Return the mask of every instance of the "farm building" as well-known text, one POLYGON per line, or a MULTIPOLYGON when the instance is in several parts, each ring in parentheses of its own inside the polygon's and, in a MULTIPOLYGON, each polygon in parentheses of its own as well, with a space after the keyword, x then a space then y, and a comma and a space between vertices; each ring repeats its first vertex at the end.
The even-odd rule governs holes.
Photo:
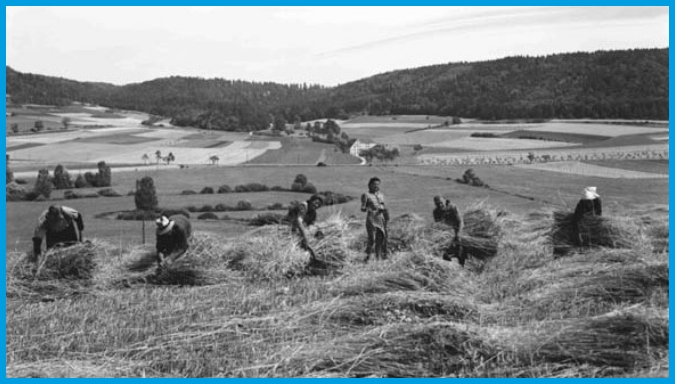
POLYGON ((350 148, 350 154, 354 156, 359 156, 360 151, 369 149, 375 146, 377 144, 367 139, 357 139, 350 148))

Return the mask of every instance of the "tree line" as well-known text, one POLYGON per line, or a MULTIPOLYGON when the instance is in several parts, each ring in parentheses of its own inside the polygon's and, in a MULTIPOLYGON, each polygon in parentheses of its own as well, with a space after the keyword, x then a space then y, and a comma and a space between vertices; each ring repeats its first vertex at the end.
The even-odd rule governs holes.
POLYGON ((546 118, 595 118, 668 119, 668 48, 558 54, 537 57, 519 56, 487 61, 451 63, 389 72, 333 87, 302 84, 284 84, 176 76, 121 86, 109 84, 74 81, 60 78, 20 73, 7 66, 7 92, 15 103, 66 105, 73 101, 93 103, 112 108, 136 110, 172 118, 172 124, 227 131, 255 131, 265 129, 282 121, 294 123, 321 118, 341 119, 356 114, 382 115, 397 114, 419 114, 469 117, 483 119, 546 118))

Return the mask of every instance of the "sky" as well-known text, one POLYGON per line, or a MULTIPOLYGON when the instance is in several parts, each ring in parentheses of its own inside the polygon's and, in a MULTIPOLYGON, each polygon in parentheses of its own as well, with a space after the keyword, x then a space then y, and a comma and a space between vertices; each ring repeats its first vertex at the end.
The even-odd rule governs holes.
POLYGON ((388 71, 454 62, 468 62, 496 59, 514 55, 535 56, 569 52, 642 48, 667 48, 669 44, 669 7, 467 7, 463 6, 423 7, 392 6, 236 7, 98 7, 62 6, 8 7, 6 11, 6 64, 21 72, 63 77, 74 80, 105 82, 119 85, 141 82, 167 76, 191 76, 209 78, 334 86, 388 71))

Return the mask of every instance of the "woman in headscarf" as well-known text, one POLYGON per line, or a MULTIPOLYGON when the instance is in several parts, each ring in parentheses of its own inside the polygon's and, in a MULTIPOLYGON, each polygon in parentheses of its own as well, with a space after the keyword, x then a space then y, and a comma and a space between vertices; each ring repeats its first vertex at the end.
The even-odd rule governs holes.
POLYGON ((584 189, 582 198, 579 201, 575 209, 573 219, 577 232, 580 245, 588 245, 590 241, 590 233, 587 233, 586 236, 582 236, 580 224, 585 217, 598 217, 602 215, 602 203, 596 187, 591 186, 584 189))
POLYGON ((367 236, 366 263, 369 259, 374 249, 375 253, 377 259, 387 259, 387 224, 389 220, 389 213, 385 203, 383 194, 380 191, 380 178, 374 177, 369 180, 368 185, 369 191, 361 196, 361 212, 367 212, 366 223, 367 236))

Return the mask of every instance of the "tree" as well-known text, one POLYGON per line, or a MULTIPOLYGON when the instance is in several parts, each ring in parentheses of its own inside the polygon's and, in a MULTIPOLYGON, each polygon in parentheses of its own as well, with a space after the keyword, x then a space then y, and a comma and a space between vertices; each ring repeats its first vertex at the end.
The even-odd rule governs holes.
POLYGON ((71 124, 72 120, 71 118, 66 116, 62 118, 61 122, 63 126, 63 129, 66 130, 68 129, 70 124, 71 124))
POLYGON ((158 205, 158 201, 154 184, 154 181, 151 177, 147 176, 136 182, 135 201, 136 209, 146 211, 151 211, 156 209, 158 205))
POLYGON ((147 165, 149 161, 149 155, 148 157, 147 153, 144 153, 141 158, 142 158, 143 163, 147 165))
POLYGON ((37 120, 36 122, 35 120, 34 126, 32 130, 35 132, 39 132, 43 130, 44 128, 44 124, 41 120, 37 120))
POLYGON ((272 130, 275 131, 282 132, 286 130, 286 119, 281 114, 274 116, 274 120, 272 130))
POLYGON ((167 157, 168 157, 169 163, 175 161, 175 157, 172 152, 170 152, 167 157))
POLYGON ((12 123, 10 127, 11 131, 14 133, 18 133, 19 131, 19 127, 18 123, 12 123))
POLYGON ((70 175, 66 168, 59 163, 54 170, 54 174, 53 178, 54 182, 54 187, 57 189, 68 189, 73 188, 73 183, 70 175))
POLYGON ((111 168, 104 161, 100 161, 97 165, 98 168, 98 172, 96 176, 96 180, 97 182, 95 186, 98 187, 107 187, 111 186, 111 168))
POLYGON ((220 160, 218 156, 216 155, 212 155, 211 157, 210 155, 209 161, 210 161, 212 165, 218 164, 219 160, 220 160))
POLYGON ((50 179, 49 175, 49 171, 45 168, 38 170, 38 176, 34 187, 34 191, 35 195, 39 196, 41 195, 46 198, 49 198, 53 189, 53 185, 50 179))
POLYGON ((155 153, 156 161, 158 165, 159 163, 159 162, 162 158, 161 150, 157 150, 155 153))

